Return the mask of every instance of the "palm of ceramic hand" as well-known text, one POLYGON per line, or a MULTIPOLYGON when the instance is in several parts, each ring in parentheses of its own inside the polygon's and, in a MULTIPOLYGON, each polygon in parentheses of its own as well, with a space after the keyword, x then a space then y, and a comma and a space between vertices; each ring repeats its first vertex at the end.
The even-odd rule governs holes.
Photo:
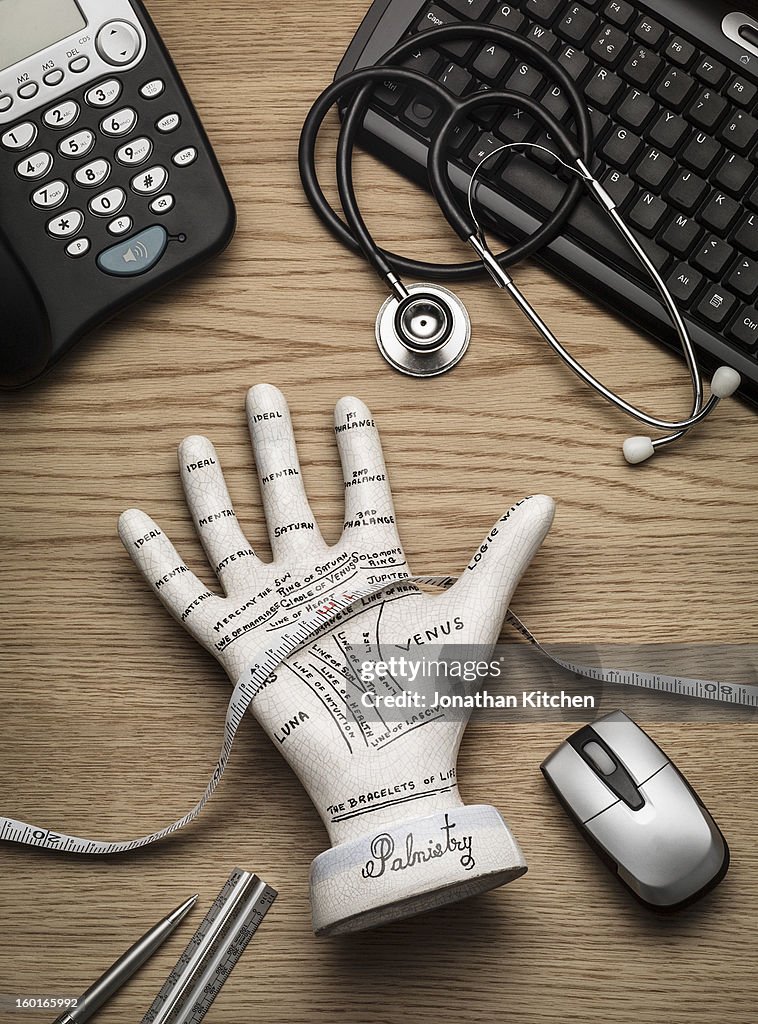
MULTIPOLYGON (((325 545, 305 495, 287 404, 278 389, 262 384, 248 393, 247 413, 274 560, 262 563, 240 530, 213 445, 205 437, 188 437, 179 448, 180 471, 188 503, 201 543, 227 596, 214 596, 186 566, 159 527, 138 509, 123 513, 118 532, 132 558, 167 608, 224 666, 233 682, 261 660, 261 656, 335 595, 390 584, 410 575, 395 523, 394 510, 378 434, 369 410, 356 398, 343 398, 335 409, 335 430, 345 480, 346 514, 343 535, 334 547, 325 545)), ((415 715, 382 727, 368 726, 351 705, 344 665, 347 652, 401 649, 416 636, 441 636, 462 644, 494 645, 514 587, 550 526, 553 508, 549 498, 531 498, 515 507, 493 528, 456 587, 432 598, 408 583, 399 583, 341 615, 320 637, 286 660, 253 702, 254 713, 304 783, 333 837, 347 829, 340 808, 363 797, 381 778, 384 788, 423 786, 423 780, 405 778, 410 763, 425 765, 424 779, 451 773, 464 723, 429 714, 421 730, 415 715)))

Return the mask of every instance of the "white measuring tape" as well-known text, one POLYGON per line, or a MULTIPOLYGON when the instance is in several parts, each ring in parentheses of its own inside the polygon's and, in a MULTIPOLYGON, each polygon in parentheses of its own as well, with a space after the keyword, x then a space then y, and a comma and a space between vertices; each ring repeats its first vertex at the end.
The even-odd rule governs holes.
MULTIPOLYGON (((187 814, 160 830, 131 840, 101 841, 72 836, 0 815, 0 840, 77 854, 119 854, 153 844, 182 829, 197 819, 212 796, 227 767, 235 738, 243 718, 259 690, 281 663, 322 632, 327 625, 362 601, 398 585, 415 584, 447 588, 456 582, 457 577, 419 577, 406 578, 372 588, 360 588, 332 597, 311 617, 300 624, 294 633, 264 653, 259 661, 243 674, 235 686, 226 711, 222 749, 209 782, 201 798, 187 814)), ((601 682, 647 688, 670 695, 685 696, 758 709, 758 686, 614 669, 602 669, 576 664, 559 658, 550 653, 512 612, 508 612, 506 619, 527 641, 552 662, 571 673, 601 682)))

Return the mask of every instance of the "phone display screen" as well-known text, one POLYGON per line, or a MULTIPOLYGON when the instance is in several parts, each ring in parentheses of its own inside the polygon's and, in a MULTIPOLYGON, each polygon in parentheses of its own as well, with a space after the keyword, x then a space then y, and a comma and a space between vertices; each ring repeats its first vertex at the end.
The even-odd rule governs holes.
POLYGON ((0 0, 0 71, 5 69, 73 33, 86 27, 86 21, 75 0, 0 0))

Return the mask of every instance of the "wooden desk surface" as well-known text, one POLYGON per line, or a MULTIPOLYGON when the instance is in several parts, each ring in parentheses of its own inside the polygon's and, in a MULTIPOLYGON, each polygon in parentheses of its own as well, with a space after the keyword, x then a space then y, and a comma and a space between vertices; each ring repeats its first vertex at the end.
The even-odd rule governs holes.
MULTIPOLYGON (((315 220, 298 187, 295 156, 299 128, 312 99, 330 79, 368 0, 310 4, 152 0, 150 9, 200 110, 239 207, 239 230, 228 252, 201 273, 122 317, 82 345, 41 387, 1 399, 0 610, 4 634, 0 686, 1 811, 77 834, 107 837, 143 834, 183 813, 198 797, 216 755, 228 686, 220 668, 160 609, 135 572, 114 531, 119 511, 135 504, 154 514, 196 570, 205 565, 182 500, 174 448, 186 433, 207 432, 219 447, 239 515, 260 549, 265 542, 243 411, 245 389, 259 380, 279 384, 291 402, 309 492, 326 536, 335 538, 343 515, 330 411, 341 394, 354 393, 368 401, 380 424, 406 550, 416 571, 455 573, 501 511, 526 492, 552 493, 559 509, 553 531, 513 604, 547 641, 755 641, 758 530, 755 500, 758 425, 755 412, 735 403, 681 448, 635 471, 624 466, 618 448, 630 425, 588 394, 546 351, 493 288, 479 282, 462 288, 476 332, 470 352, 453 375, 419 383, 390 372, 373 344, 373 323, 383 290, 361 263, 338 247, 315 220), (165 718, 169 699, 182 709, 165 718)), ((294 777, 251 719, 245 726, 228 775, 198 826, 156 848, 115 859, 78 859, 15 847, 0 848, 0 994, 76 994, 160 914, 197 890, 205 907, 235 864, 255 870, 281 890, 280 900, 207 1018, 219 1022, 398 1024, 406 1021, 753 1022, 758 989, 752 962, 758 916, 755 767, 758 739, 753 726, 659 723, 654 734, 688 774, 731 841, 733 864, 727 879, 706 903, 661 921, 636 906, 583 845, 542 781, 538 763, 568 732, 567 724, 475 725, 466 735, 460 761, 463 796, 500 807, 529 856, 530 873, 509 887, 406 923, 343 940, 315 940, 309 928, 308 863, 325 846, 324 830, 294 777)), ((594 368, 631 397, 671 414, 684 409, 688 395, 682 364, 535 266, 525 266, 518 280, 594 368)), ((454 242, 427 196, 366 159, 358 176, 370 222, 382 239, 413 252, 449 258, 454 242)), ((187 925, 98 1017, 104 1024, 139 1020, 189 936, 187 925)), ((50 1019, 4 1011, 2 1021, 50 1019)))

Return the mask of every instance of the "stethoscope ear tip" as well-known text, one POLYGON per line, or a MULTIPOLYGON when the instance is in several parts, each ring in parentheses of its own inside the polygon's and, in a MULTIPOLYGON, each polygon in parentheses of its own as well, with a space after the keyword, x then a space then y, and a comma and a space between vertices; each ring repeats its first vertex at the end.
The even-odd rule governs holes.
POLYGON ((739 387, 741 383, 741 376, 737 371, 728 366, 722 365, 714 373, 711 382, 711 392, 713 396, 719 399, 730 397, 739 387))
POLYGON ((651 437, 635 436, 626 439, 623 445, 623 452, 626 462, 631 465, 642 463, 652 457, 655 453, 655 449, 651 437))

